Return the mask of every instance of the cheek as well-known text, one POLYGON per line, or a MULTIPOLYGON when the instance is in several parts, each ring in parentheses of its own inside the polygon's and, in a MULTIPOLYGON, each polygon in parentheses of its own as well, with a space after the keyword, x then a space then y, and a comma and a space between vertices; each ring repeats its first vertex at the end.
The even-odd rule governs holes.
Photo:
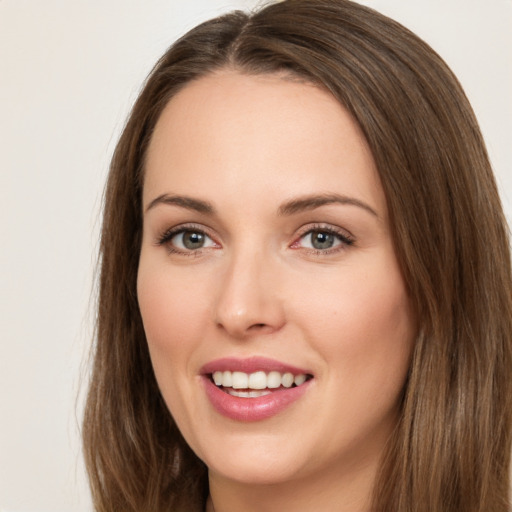
POLYGON ((302 316, 309 340, 322 359, 322 395, 317 404, 325 413, 319 415, 317 423, 329 433, 325 438, 327 452, 336 442, 342 446, 363 447, 370 453, 386 441, 396 422, 399 400, 407 377, 415 332, 414 318, 410 310, 408 298, 399 272, 390 271, 390 267, 383 272, 378 271, 358 273, 356 269, 340 278, 324 284, 322 297, 309 301, 309 308, 303 309, 302 316))
POLYGON ((381 390, 395 395, 402 388, 408 370, 415 332, 415 323, 401 275, 395 264, 374 266, 366 265, 360 273, 356 267, 337 278, 307 288, 318 291, 302 304, 299 315, 307 325, 308 336, 324 360, 333 384, 341 380, 344 387, 350 387, 356 393, 379 394, 381 390))
POLYGON ((181 278, 179 273, 171 272, 166 268, 149 265, 141 258, 137 286, 139 304, 150 355, 157 382, 170 410, 174 413, 184 409, 189 391, 184 384, 194 377, 194 355, 204 336, 209 308, 204 303, 204 295, 198 287, 200 283, 181 278))
POLYGON ((151 349, 157 349, 161 351, 182 351, 190 341, 197 337, 197 333, 203 328, 204 314, 207 309, 201 302, 202 292, 196 288, 198 283, 191 283, 184 279, 180 279, 179 274, 175 275, 167 270, 144 265, 142 260, 139 270, 137 285, 138 301, 148 342, 151 349))
POLYGON ((206 318, 208 309, 201 301, 202 293, 197 287, 198 283, 192 283, 186 279, 180 279, 180 275, 169 271, 168 268, 149 265, 141 258, 139 269, 137 285, 138 300, 153 368, 158 385, 169 410, 178 423, 182 431, 189 431, 196 415, 197 406, 188 383, 195 378, 194 369, 194 355, 204 335, 206 318))

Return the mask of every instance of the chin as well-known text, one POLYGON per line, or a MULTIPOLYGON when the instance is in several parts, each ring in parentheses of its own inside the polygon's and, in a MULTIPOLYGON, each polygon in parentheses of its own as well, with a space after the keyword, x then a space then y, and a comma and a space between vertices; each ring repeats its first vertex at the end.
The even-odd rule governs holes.
POLYGON ((291 481, 300 476, 302 471, 288 460, 276 460, 275 457, 260 457, 257 459, 248 459, 242 460, 239 458, 226 457, 220 464, 207 464, 209 472, 214 473, 225 479, 242 484, 261 485, 267 485, 280 484, 289 481, 291 481))
POLYGON ((263 436, 248 436, 244 439, 239 436, 231 436, 229 444, 219 443, 215 450, 207 449, 202 453, 198 450, 198 455, 205 463, 211 473, 215 473, 223 478, 241 483, 264 485, 277 484, 292 480, 305 473, 307 454, 304 445, 300 450, 294 449, 278 438, 273 439, 270 433, 263 436))

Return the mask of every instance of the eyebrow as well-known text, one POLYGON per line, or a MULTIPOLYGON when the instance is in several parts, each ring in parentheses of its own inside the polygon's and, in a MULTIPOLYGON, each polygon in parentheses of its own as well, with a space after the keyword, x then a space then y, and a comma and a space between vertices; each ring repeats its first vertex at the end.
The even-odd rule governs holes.
POLYGON ((286 216, 293 215, 300 212, 312 210, 325 205, 336 204, 355 206, 361 208, 376 217, 379 217, 376 211, 366 203, 356 198, 335 194, 323 194, 319 195, 304 196, 294 199, 283 204, 278 211, 279 215, 286 216))
POLYGON ((204 214, 213 215, 216 213, 212 204, 206 201, 192 198, 187 196, 182 196, 162 194, 151 201, 145 210, 146 212, 160 204, 177 206, 204 214))
MULTIPOLYGON (((322 194, 299 197, 286 202, 279 207, 278 212, 279 216, 290 216, 305 211, 313 210, 322 206, 332 204, 339 204, 359 207, 378 218, 377 212, 367 204, 359 199, 337 194, 322 194)), ((209 215, 215 215, 216 211, 212 204, 206 201, 185 196, 162 194, 151 201, 145 210, 146 212, 160 204, 169 205, 173 205, 190 210, 209 215)))

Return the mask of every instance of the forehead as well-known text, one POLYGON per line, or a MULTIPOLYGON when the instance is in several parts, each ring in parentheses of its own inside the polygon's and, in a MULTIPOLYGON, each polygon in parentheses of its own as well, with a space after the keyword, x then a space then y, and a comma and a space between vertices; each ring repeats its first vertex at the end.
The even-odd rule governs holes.
POLYGON ((324 193, 335 192, 359 196, 363 199, 373 201, 377 209, 385 209, 384 197, 372 155, 357 123, 330 93, 311 84, 276 75, 248 75, 226 70, 199 79, 187 85, 166 106, 155 128, 146 159, 144 190, 144 204, 160 193, 172 192, 210 196, 222 187, 223 191, 232 194, 261 194, 265 197, 275 191, 286 191, 290 196, 314 192, 324 193))

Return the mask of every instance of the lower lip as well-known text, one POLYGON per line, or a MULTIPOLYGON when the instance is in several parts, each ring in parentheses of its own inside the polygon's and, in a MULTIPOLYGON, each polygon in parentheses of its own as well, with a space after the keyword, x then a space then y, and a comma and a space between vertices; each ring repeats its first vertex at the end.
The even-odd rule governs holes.
POLYGON ((234 420, 245 422, 251 422, 263 420, 277 415, 298 400, 305 392, 308 388, 311 380, 307 381, 300 386, 273 391, 269 394, 260 397, 250 398, 235 397, 223 391, 212 382, 209 377, 204 376, 203 379, 207 396, 215 409, 224 416, 234 420))

